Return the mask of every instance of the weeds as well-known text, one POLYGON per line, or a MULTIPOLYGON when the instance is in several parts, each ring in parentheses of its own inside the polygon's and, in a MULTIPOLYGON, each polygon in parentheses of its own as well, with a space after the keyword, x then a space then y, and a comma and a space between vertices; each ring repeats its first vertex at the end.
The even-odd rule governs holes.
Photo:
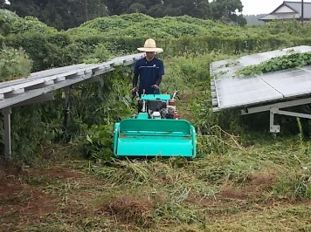
POLYGON ((252 77, 252 76, 264 73, 271 72, 288 69, 293 68, 306 66, 311 64, 311 53, 296 53, 294 54, 286 55, 281 57, 273 58, 272 59, 257 65, 248 66, 238 71, 238 76, 247 77, 252 77))
POLYGON ((309 199, 311 198, 311 176, 310 172, 309 167, 304 167, 303 169, 299 171, 289 170, 279 176, 278 181, 274 187, 274 192, 277 197, 284 198, 288 198, 288 199, 296 201, 296 200, 309 199))
POLYGON ((23 49, 15 49, 7 47, 3 47, 5 48, 0 49, 0 82, 12 80, 24 77, 26 77, 30 74, 32 67, 32 62, 29 58, 28 56, 23 49))

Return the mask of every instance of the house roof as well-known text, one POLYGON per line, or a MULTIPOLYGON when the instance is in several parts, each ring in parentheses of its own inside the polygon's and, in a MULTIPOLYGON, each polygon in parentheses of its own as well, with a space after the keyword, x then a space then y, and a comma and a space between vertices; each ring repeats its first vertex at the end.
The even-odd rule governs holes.
MULTIPOLYGON (((291 8, 299 14, 301 18, 301 4, 302 6, 301 2, 296 2, 284 1, 284 3, 283 4, 291 8)), ((309 19, 311 18, 311 2, 304 2, 304 18, 309 19)))
MULTIPOLYGON (((265 20, 284 19, 290 19, 297 18, 295 19, 301 18, 302 14, 301 13, 301 1, 299 2, 285 1, 271 13, 259 19, 261 20, 265 20), (277 12, 282 6, 286 6, 294 11, 292 12, 294 13, 277 13, 277 12)), ((311 18, 311 2, 304 2, 304 19, 306 19, 310 20, 311 18)))

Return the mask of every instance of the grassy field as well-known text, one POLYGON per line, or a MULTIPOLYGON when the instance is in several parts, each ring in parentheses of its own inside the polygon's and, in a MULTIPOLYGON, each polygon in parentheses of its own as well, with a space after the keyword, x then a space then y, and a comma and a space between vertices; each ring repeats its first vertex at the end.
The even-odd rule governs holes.
POLYGON ((114 160, 94 163, 80 158, 71 147, 58 146, 48 149, 50 153, 42 154, 46 158, 40 166, 34 168, 10 165, 6 170, 1 167, 0 180, 1 207, 0 214, 1 231, 307 231, 311 231, 310 170, 310 142, 299 142, 291 137, 274 140, 249 139, 249 145, 238 144, 223 154, 213 154, 191 161, 178 159, 160 160, 114 160))
POLYGON ((167 71, 162 90, 168 91, 179 89, 181 98, 178 104, 182 116, 192 121, 199 130, 199 147, 198 158, 193 161, 178 159, 128 160, 91 160, 83 159, 75 144, 63 145, 52 145, 45 148, 41 155, 41 161, 32 166, 12 164, 2 164, 0 170, 0 230, 5 231, 221 231, 311 231, 311 146, 309 141, 300 135, 281 136, 274 138, 263 130, 259 132, 246 128, 235 114, 216 115, 211 112, 208 67, 211 60, 227 57, 219 54, 210 54, 197 57, 176 57, 165 60, 167 71))

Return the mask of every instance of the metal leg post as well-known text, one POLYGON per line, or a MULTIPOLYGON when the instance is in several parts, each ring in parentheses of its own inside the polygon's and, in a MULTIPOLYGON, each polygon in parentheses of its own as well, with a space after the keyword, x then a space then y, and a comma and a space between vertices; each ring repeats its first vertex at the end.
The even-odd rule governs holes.
POLYGON ((3 115, 4 119, 4 140, 3 138, 5 149, 5 159, 9 160, 10 159, 12 158, 12 149, 11 132, 11 108, 6 108, 2 110, 3 115))
POLYGON ((70 139, 68 132, 68 126, 70 118, 70 94, 71 92, 70 87, 67 87, 64 92, 65 103, 64 104, 64 112, 63 127, 63 131, 64 137, 66 141, 69 141, 70 139))
POLYGON ((270 132, 273 133, 279 133, 280 131, 280 127, 279 125, 275 125, 274 122, 275 109, 271 109, 270 112, 270 132))

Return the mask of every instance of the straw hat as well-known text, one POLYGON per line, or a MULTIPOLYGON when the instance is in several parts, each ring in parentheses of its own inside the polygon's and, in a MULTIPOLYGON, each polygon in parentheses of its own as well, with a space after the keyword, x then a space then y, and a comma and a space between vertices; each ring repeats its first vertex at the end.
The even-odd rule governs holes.
POLYGON ((154 39, 147 39, 145 42, 144 47, 138 48, 139 51, 146 52, 155 52, 160 53, 158 52, 163 52, 163 49, 162 48, 158 48, 156 47, 156 43, 154 39))

